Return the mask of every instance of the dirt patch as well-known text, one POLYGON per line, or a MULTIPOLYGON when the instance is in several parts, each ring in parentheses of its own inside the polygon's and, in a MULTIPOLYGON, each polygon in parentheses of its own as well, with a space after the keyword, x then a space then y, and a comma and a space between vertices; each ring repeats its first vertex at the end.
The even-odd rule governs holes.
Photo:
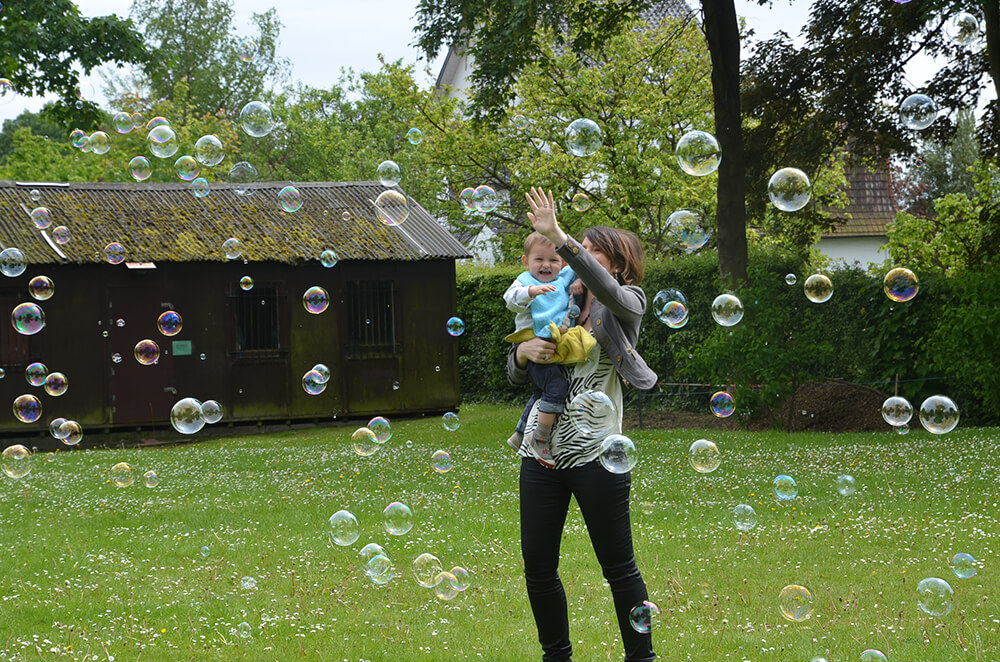
POLYGON ((625 411, 623 415, 623 429, 737 429, 736 420, 719 418, 709 413, 699 413, 681 410, 674 411, 666 410, 642 410, 641 423, 637 408, 633 406, 625 411))

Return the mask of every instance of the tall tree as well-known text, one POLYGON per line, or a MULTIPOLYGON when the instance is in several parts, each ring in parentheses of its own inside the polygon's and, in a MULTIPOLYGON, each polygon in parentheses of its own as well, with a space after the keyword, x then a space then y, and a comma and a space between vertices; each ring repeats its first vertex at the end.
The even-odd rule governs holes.
POLYGON ((33 135, 65 142, 69 133, 63 124, 53 119, 51 113, 45 111, 37 113, 25 110, 20 115, 13 119, 3 121, 3 128, 0 132, 0 163, 4 162, 13 149, 13 135, 19 128, 28 128, 33 135))

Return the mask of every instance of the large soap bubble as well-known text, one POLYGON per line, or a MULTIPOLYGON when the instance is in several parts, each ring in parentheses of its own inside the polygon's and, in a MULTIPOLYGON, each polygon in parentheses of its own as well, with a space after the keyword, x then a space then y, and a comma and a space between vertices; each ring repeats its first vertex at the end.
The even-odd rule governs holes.
POLYGON ((30 394, 22 394, 13 400, 12 408, 15 418, 23 423, 33 423, 39 420, 42 414, 42 406, 38 398, 30 394))
POLYGON ((636 465, 636 457, 635 446, 631 439, 621 434, 611 434, 601 442, 599 454, 599 460, 602 466, 611 473, 622 474, 629 472, 636 465))
POLYGON ((331 538, 336 545, 348 546, 354 543, 360 536, 360 526, 355 516, 347 510, 339 510, 329 518, 330 532, 331 538))
POLYGON ((592 120, 583 118, 572 121, 565 130, 566 148, 569 153, 578 157, 586 157, 595 153, 603 144, 603 137, 600 127, 592 120))
POLYGON ((907 128, 915 130, 923 130, 930 126, 936 118, 938 113, 938 106, 929 96, 922 94, 913 94, 904 99, 899 109, 900 119, 907 128))
POLYGON ((833 291, 833 285, 831 280, 826 276, 822 274, 813 274, 807 278, 803 286, 805 294, 808 300, 814 303, 823 303, 827 301, 832 297, 833 291))
POLYGON ((906 424, 910 421, 913 413, 913 408, 907 399, 899 396, 893 396, 886 399, 883 404, 881 410, 884 420, 891 425, 895 427, 906 424))
POLYGON ((811 184, 807 175, 799 169, 789 167, 780 169, 772 175, 768 183, 768 196, 773 205, 781 211, 792 212, 799 210, 806 206, 811 198, 811 184))
POLYGON ((391 226, 401 225, 408 217, 409 213, 408 203, 406 197, 400 192, 394 189, 390 189, 382 192, 375 200, 374 204, 379 220, 386 225, 391 226))
POLYGON ((964 579, 971 578, 977 574, 976 560, 973 556, 967 553, 956 553, 949 562, 950 567, 957 578, 964 579))
POLYGON ((655 603, 645 600, 633 607, 630 612, 629 618, 631 626, 635 631, 643 634, 651 632, 660 615, 660 609, 655 603))
POLYGON ((779 595, 779 606, 782 616, 788 620, 795 622, 804 621, 810 617, 813 609, 813 596, 807 588, 797 585, 790 585, 783 588, 779 595))
POLYGON ((440 580, 439 575, 443 572, 443 568, 439 559, 431 553, 423 553, 416 557, 412 564, 412 569, 415 577, 418 584, 425 588, 433 588, 440 580))
POLYGON ((721 163, 721 148, 715 136, 708 132, 695 130, 684 134, 676 145, 675 156, 682 170, 688 174, 695 176, 706 176, 716 171, 721 163))
POLYGON ((943 617, 949 614, 953 609, 953 602, 954 590, 945 580, 934 577, 929 577, 920 581, 917 586, 918 606, 920 610, 934 617, 943 617))
POLYGON ((890 270, 883 279, 883 288, 887 297, 893 301, 898 302, 904 302, 909 301, 915 297, 919 289, 919 285, 917 277, 911 270, 902 267, 890 270))
POLYGON ((268 135, 273 129, 274 123, 270 107, 265 103, 258 101, 251 101, 244 106, 240 111, 239 122, 244 132, 253 137, 262 137, 268 135))
POLYGON ((197 161, 203 165, 210 166, 217 166, 224 158, 224 153, 223 146, 220 139, 214 133, 200 137, 194 147, 194 156, 197 161))
POLYGON ((25 446, 17 444, 6 448, 0 456, 0 461, 4 473, 11 478, 18 479, 22 478, 29 474, 31 470, 31 454, 25 446))
POLYGON ((25 272, 27 265, 27 261, 22 251, 17 248, 9 247, 0 252, 0 271, 4 276, 11 277, 17 277, 25 272))
POLYGON ((856 492, 856 482, 853 476, 846 474, 839 474, 836 480, 836 488, 839 494, 843 496, 850 496, 856 492))
POLYGON ((689 461, 692 467, 700 473, 710 473, 717 469, 721 463, 721 455, 717 446, 714 442, 704 439, 700 439, 692 443, 689 449, 689 461))
POLYGON ((580 432, 588 436, 598 436, 613 429, 617 422, 617 408, 613 400, 603 391, 587 390, 575 396, 571 401, 568 408, 571 421, 580 432))
POLYGON ((143 181, 149 178, 152 173, 152 168, 148 159, 143 156, 136 156, 131 159, 128 165, 128 170, 131 176, 137 181, 143 181))
POLYGON ((362 427, 355 430, 352 436, 351 444, 354 451, 359 455, 365 457, 373 454, 379 449, 380 445, 374 432, 366 427, 362 427))
POLYGON ((383 186, 390 187, 396 186, 400 182, 402 177, 400 167, 393 161, 389 160, 385 160, 378 165, 377 170, 377 175, 380 182, 383 186))
POLYGON ((200 401, 194 398, 188 397, 177 401, 173 406, 170 413, 170 421, 175 430, 183 434, 194 434, 201 430, 206 423, 205 415, 200 401))
POLYGON ((687 299, 683 293, 675 289, 668 288, 657 292, 653 300, 652 309, 656 317, 670 328, 680 328, 687 324, 689 313, 687 306, 687 299))
POLYGON ((919 418, 922 425, 926 430, 934 434, 944 434, 953 430, 959 422, 959 410, 951 399, 943 395, 934 395, 924 400, 919 411, 919 418))
POLYGON ((777 499, 784 501, 794 499, 798 493, 798 489, 796 481, 789 475, 782 474, 776 477, 773 482, 773 491, 777 499))
POLYGON ((705 227, 704 220, 700 212, 690 209, 682 209, 672 213, 668 218, 665 226, 667 234, 686 252, 693 252, 704 246, 708 241, 712 234, 711 230, 705 227))
POLYGON ((38 304, 26 302, 18 305, 13 309, 11 316, 12 327, 21 335, 34 335, 41 331, 45 326, 45 315, 43 309, 38 304))
POLYGON ((978 19, 974 15, 967 12, 958 12, 949 19, 945 26, 946 35, 955 43, 962 46, 969 46, 974 44, 980 36, 980 27, 978 19))
POLYGON ((738 504, 733 511, 733 518, 735 527, 740 531, 746 532, 751 530, 757 526, 758 518, 756 513, 752 506, 745 504, 738 504))
POLYGON ((179 149, 180 145, 175 132, 169 125, 159 125, 153 127, 147 135, 147 144, 151 153, 158 158, 168 158, 174 156, 179 149))
POLYGON ((259 174, 256 168, 250 162, 242 161, 233 165, 227 176, 229 182, 236 185, 234 189, 235 193, 240 196, 251 195, 256 191, 256 184, 259 180, 259 174))
POLYGON ((96 131, 89 136, 89 143, 92 153, 102 155, 108 152, 111 148, 111 144, 109 136, 104 131, 96 131))
POLYGON ((731 416, 735 410, 735 403, 731 394, 725 391, 720 391, 713 394, 710 399, 710 410, 716 417, 723 418, 731 416))
POLYGON ((403 503, 397 501, 389 504, 383 511, 383 522, 385 530, 391 535, 399 536, 404 535, 412 529, 413 525, 413 513, 409 506, 403 503))
POLYGON ((739 298, 729 293, 720 295, 712 302, 711 311, 713 318, 719 325, 727 327, 734 326, 742 320, 744 313, 743 305, 739 298))

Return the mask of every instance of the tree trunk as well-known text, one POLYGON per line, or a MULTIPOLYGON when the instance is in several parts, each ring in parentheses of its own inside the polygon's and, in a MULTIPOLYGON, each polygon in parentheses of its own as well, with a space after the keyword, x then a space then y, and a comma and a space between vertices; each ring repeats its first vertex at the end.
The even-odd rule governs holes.
POLYGON ((734 0, 702 0, 705 33, 711 57, 715 121, 715 135, 720 144, 722 155, 717 182, 717 236, 720 274, 724 282, 732 284, 747 279, 747 251, 745 205, 745 169, 740 100, 740 38, 734 0))
POLYGON ((995 0, 982 0, 982 5, 984 20, 984 30, 986 38, 986 46, 989 72, 993 82, 998 98, 1000 100, 1000 4, 995 0))

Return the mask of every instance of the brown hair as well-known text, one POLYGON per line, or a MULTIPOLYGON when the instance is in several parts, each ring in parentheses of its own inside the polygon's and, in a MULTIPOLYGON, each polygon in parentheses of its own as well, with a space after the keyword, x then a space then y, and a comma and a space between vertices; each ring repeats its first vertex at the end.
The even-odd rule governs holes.
POLYGON ((613 272, 622 284, 631 285, 640 285, 644 276, 644 261, 641 243, 636 235, 631 231, 603 226, 589 227, 584 232, 584 237, 609 258, 613 272))
POLYGON ((524 254, 529 255, 533 247, 540 246, 555 248, 554 244, 547 238, 538 232, 533 232, 527 236, 524 242, 524 254))

